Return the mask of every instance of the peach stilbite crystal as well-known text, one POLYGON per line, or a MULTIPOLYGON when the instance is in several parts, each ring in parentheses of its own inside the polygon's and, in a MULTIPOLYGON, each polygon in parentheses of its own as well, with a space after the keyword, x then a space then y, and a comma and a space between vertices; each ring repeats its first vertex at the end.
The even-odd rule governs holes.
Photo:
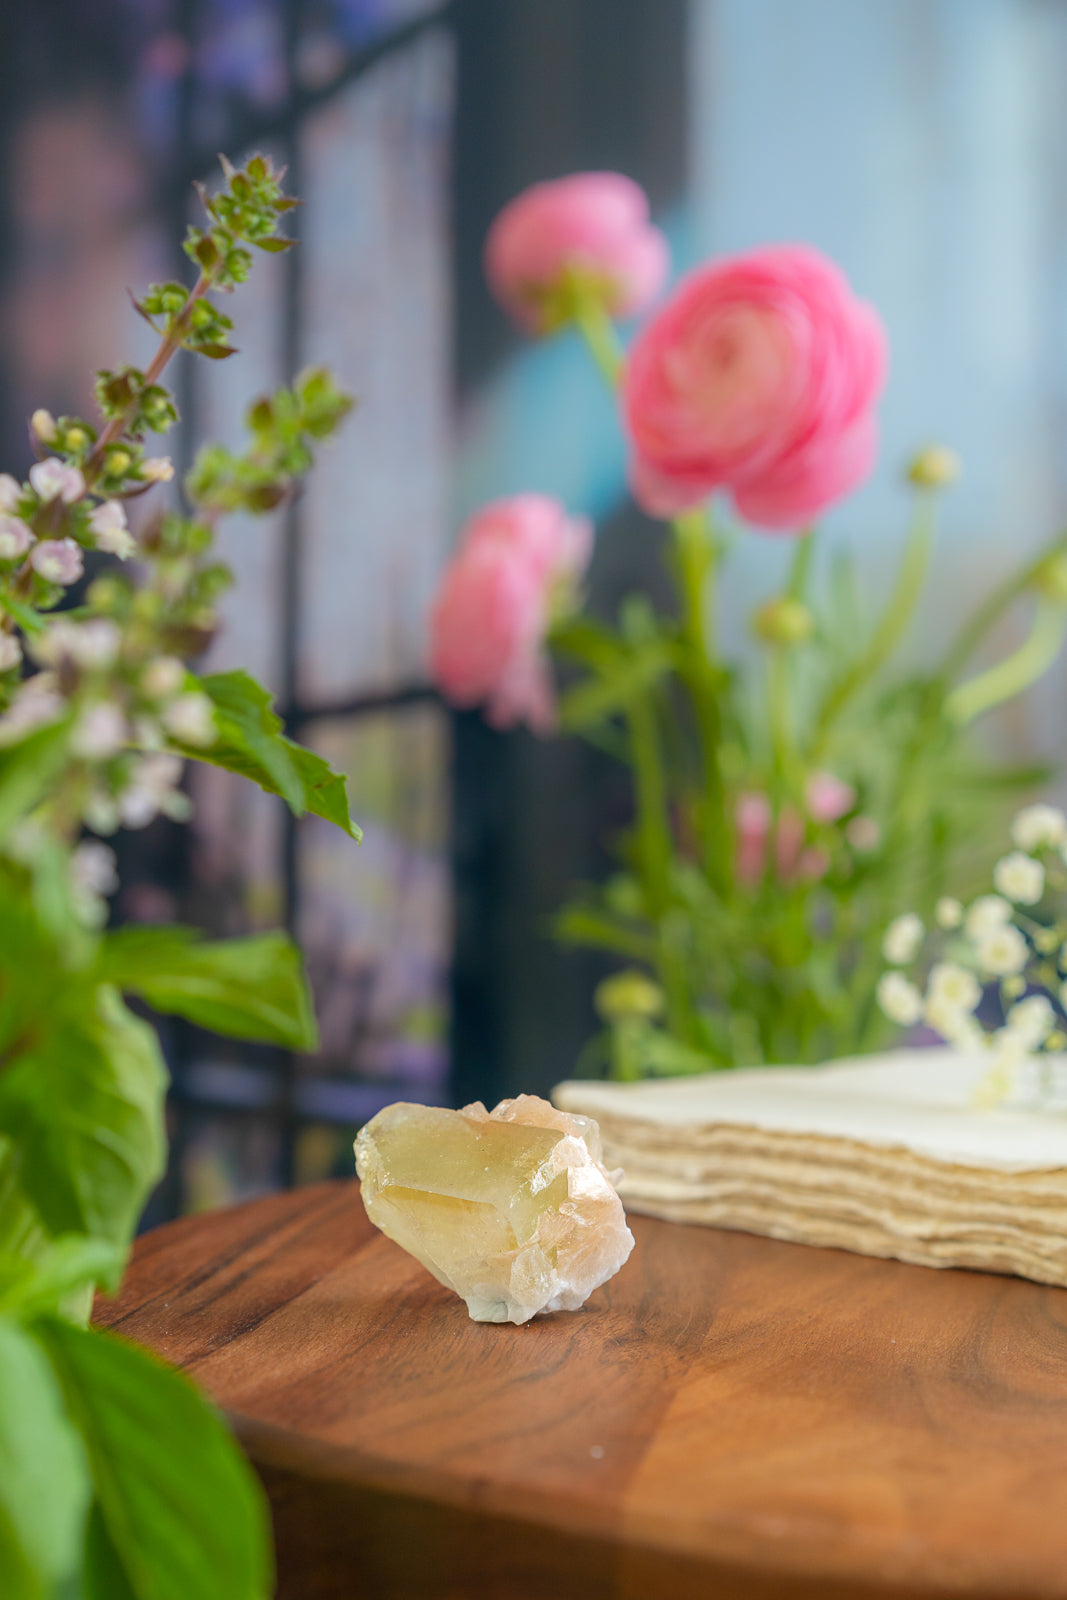
POLYGON ((619 1199, 601 1160, 600 1130, 593 1119, 561 1112, 534 1095, 501 1102, 490 1114, 480 1102, 456 1111, 399 1102, 382 1110, 361 1130, 354 1147, 364 1203, 371 1221, 464 1300, 474 1321, 523 1323, 539 1313, 576 1309, 623 1265, 635 1244, 619 1199))

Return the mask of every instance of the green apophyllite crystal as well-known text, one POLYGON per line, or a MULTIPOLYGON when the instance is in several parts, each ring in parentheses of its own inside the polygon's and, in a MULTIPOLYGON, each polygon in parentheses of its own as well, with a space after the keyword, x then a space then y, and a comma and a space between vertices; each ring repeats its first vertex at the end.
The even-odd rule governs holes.
POLYGON ((355 1149, 365 1206, 372 1222, 465 1300, 473 1320, 523 1323, 539 1312, 576 1309, 625 1262, 634 1244, 617 1195, 601 1162, 599 1133, 594 1120, 562 1113, 535 1096, 501 1102, 490 1114, 480 1102, 457 1111, 400 1103, 385 1108, 359 1133, 355 1149))

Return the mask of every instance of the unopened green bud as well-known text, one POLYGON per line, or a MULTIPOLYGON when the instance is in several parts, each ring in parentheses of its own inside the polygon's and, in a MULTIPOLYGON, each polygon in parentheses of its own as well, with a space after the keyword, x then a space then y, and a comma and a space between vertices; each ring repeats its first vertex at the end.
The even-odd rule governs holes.
POLYGON ((602 980, 595 991, 594 1000, 597 1011, 603 1020, 609 1023, 629 1018, 653 1019, 662 1013, 664 1002, 663 992, 657 984, 640 971, 628 969, 602 980))
POLYGON ((1041 563, 1034 576, 1034 585, 1040 593, 1056 601, 1067 603, 1067 552, 1062 552, 1047 559, 1041 563))
POLYGON ((907 468, 907 477, 912 484, 920 488, 937 489, 949 486, 958 479, 962 471, 962 462, 957 453, 948 447, 940 445, 931 445, 917 452, 907 468))
POLYGON ((767 601, 753 616, 752 627, 756 636, 767 644, 787 647, 802 644, 810 639, 814 631, 815 622, 811 612, 801 601, 785 596, 767 601))
POLYGON ((55 419, 49 411, 43 408, 38 408, 32 415, 30 421, 31 428, 41 442, 45 444, 51 444, 56 439, 56 426, 55 419))
POLYGON ((65 448, 73 452, 81 450, 88 442, 88 435, 85 429, 78 426, 67 429, 64 441, 65 448))
POLYGON ((118 449, 108 452, 106 459, 106 469, 109 476, 122 476, 128 471, 132 463, 132 458, 127 450, 118 449))

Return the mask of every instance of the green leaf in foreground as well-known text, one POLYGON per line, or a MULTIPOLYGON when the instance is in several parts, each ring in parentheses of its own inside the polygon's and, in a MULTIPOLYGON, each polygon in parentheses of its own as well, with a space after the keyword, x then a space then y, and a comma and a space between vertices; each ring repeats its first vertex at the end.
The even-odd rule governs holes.
POLYGON ((211 699, 215 707, 218 736, 210 748, 184 748, 186 756, 231 770, 258 784, 264 790, 281 796, 296 816, 309 811, 341 828, 358 842, 362 832, 350 817, 345 780, 321 757, 283 736, 281 720, 272 709, 271 696, 246 673, 235 671, 192 680, 211 699))
POLYGON ((51 1234, 86 1233, 123 1245, 128 1242, 149 1191, 161 1175, 164 1163, 163 1105, 167 1078, 155 1031, 128 1011, 113 988, 86 986, 68 994, 51 1027, 45 1024, 0 1074, 0 1131, 13 1137, 18 1183, 51 1234))
POLYGON ((30 1333, 10 1319, 0 1317, 0 1579, 4 1600, 51 1600, 57 1586, 73 1575, 79 1563, 83 1530, 90 1497, 90 1481, 82 1445, 64 1412, 60 1387, 46 1357, 30 1333))
POLYGON ((88 1539, 85 1592, 97 1600, 122 1596, 117 1576, 120 1571, 129 1595, 141 1600, 266 1600, 272 1589, 269 1519, 261 1488, 220 1419, 187 1378, 160 1363, 146 1351, 101 1330, 80 1329, 54 1318, 33 1325, 63 1388, 69 1412, 87 1453, 100 1524, 88 1539))
POLYGON ((105 981, 140 996, 158 1011, 178 1015, 221 1034, 272 1042, 294 1050, 313 1050, 317 1043, 317 1030, 300 952, 288 936, 279 932, 221 942, 203 942, 193 929, 129 927, 108 935, 102 945, 98 975, 105 981))

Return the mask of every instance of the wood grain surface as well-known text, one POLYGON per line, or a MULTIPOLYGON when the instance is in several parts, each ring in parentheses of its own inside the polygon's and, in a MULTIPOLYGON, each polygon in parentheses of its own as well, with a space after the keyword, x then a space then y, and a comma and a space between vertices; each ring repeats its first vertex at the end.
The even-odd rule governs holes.
POLYGON ((97 1319, 190 1371, 227 1411, 272 1497, 282 1600, 533 1600, 581 1595, 589 1600, 751 1600, 961 1596, 1067 1600, 1067 1292, 995 1275, 926 1269, 731 1233, 632 1218, 638 1245, 627 1267, 580 1312, 538 1319, 524 1327, 471 1324, 463 1305, 367 1223, 354 1181, 317 1186, 169 1225, 141 1238, 120 1297, 97 1305, 97 1319))

